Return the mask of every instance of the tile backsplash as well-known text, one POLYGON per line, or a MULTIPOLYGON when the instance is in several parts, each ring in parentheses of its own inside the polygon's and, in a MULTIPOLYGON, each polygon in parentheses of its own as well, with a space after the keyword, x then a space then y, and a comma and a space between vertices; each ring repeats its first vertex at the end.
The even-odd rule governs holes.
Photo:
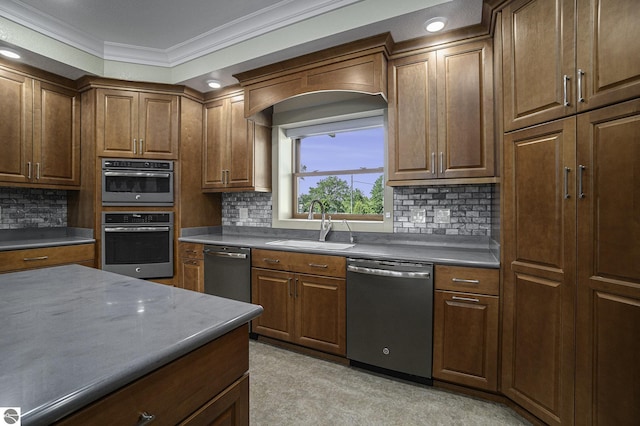
MULTIPOLYGON (((452 185, 409 187, 394 187, 393 207, 394 205, 393 220, 394 234, 424 234, 478 236, 492 236, 493 221, 498 220, 496 209, 496 192, 493 184, 484 184, 480 185, 452 185), (436 223, 435 218, 436 210, 449 210, 449 223, 436 223), (412 222, 412 212, 424 210, 424 221, 412 222)), ((241 193, 225 193, 222 197, 222 226, 271 227, 272 213, 272 194, 265 193, 239 192, 241 193), (247 218, 241 218, 241 209, 247 209, 247 218)))
POLYGON ((14 188, 0 187, 0 229, 9 229, 65 227, 67 226, 67 191, 60 190, 25 188, 14 188))

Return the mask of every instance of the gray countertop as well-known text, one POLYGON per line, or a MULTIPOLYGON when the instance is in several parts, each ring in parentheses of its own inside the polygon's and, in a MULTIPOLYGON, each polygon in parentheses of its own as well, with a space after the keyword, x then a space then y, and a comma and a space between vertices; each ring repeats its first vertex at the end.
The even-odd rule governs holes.
POLYGON ((354 247, 337 250, 332 250, 287 247, 266 244, 273 241, 287 239, 278 237, 239 235, 229 235, 221 233, 209 233, 182 237, 178 240, 185 242, 267 249, 338 255, 348 257, 374 259, 393 259, 411 261, 431 262, 437 264, 492 268, 496 269, 500 267, 500 262, 488 246, 465 244, 448 245, 441 243, 397 243, 393 242, 379 243, 356 243, 354 247))
POLYGON ((73 412, 109 393, 246 323, 262 313, 262 307, 145 281, 77 265, 69 265, 0 275, 0 343, 0 406, 21 408, 23 425, 48 424, 73 412))
POLYGON ((62 227, 58 228, 30 228, 14 230, 0 230, 0 251, 19 250, 26 249, 72 245, 80 244, 95 243, 93 236, 93 230, 82 228, 73 228, 62 227))

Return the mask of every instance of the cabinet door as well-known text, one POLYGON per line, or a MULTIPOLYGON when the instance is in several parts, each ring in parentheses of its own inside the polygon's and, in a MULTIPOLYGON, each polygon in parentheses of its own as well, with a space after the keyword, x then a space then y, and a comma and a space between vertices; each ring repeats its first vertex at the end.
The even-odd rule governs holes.
POLYGON ((298 274, 295 278, 294 296, 296 300, 295 322, 297 343, 305 346, 339 355, 346 355, 346 290, 345 279, 315 276, 314 275, 298 274))
POLYGON ((577 199, 579 228, 578 241, 577 343, 576 390, 576 424, 585 425, 607 424, 626 425, 637 424, 640 414, 640 365, 637 358, 640 353, 640 106, 640 99, 580 115, 578 119, 578 164, 584 166, 581 196, 577 199))
POLYGON ((438 141, 437 160, 437 173, 439 177, 451 178, 495 176, 494 162, 493 99, 493 65, 491 41, 482 41, 439 50, 437 54, 438 141))
POLYGON ((144 92, 139 94, 139 119, 138 142, 138 154, 146 158, 161 159, 177 159, 178 147, 178 97, 173 95, 145 93, 144 92))
POLYGON ((252 121, 246 119, 244 115, 244 94, 230 99, 229 121, 229 130, 230 130, 227 161, 226 168, 228 171, 226 186, 234 188, 249 188, 253 186, 253 179, 254 151, 253 147, 254 135, 254 125, 252 121))
POLYGON ((498 340, 498 325, 499 301, 497 297, 445 291, 436 291, 434 302, 434 333, 433 374, 434 378, 492 391, 497 391, 498 340))
POLYGON ((584 73, 578 76, 581 80, 580 84, 582 99, 578 99, 578 111, 591 109, 640 96, 640 26, 637 0, 623 0, 609 1, 585 0, 577 2, 577 68, 584 73))
POLYGON ((225 172, 228 138, 227 119, 228 111, 227 100, 218 100, 205 105, 204 129, 203 164, 203 180, 202 187, 209 189, 223 188, 226 179, 225 172))
POLYGON ((96 119, 97 123, 96 130, 98 156, 110 156, 131 158, 139 156, 138 129, 138 107, 139 97, 137 92, 111 89, 97 89, 96 119))
POLYGON ((33 161, 35 165, 34 176, 37 182, 43 184, 71 186, 80 186, 80 132, 79 96, 75 91, 43 82, 36 81, 34 85, 34 122, 33 145, 33 161))
POLYGON ((512 130, 562 117, 575 113, 575 69, 575 57, 574 0, 518 0, 506 7, 503 14, 503 68, 504 122, 505 130, 512 130))
POLYGON ((245 374, 242 378, 237 381, 207 403, 191 416, 179 424, 181 426, 249 426, 249 375, 245 374))
POLYGON ((293 281, 294 277, 291 273, 256 268, 252 268, 252 303, 262 305, 264 309, 263 314, 252 322, 252 332, 287 341, 294 341, 294 312, 293 281))
POLYGON ((390 181, 417 180, 436 178, 437 122, 436 81, 436 56, 435 52, 423 54, 395 60, 389 65, 389 120, 388 177, 390 181))
POLYGON ((505 193, 503 226, 504 244, 503 293, 502 386, 503 393, 548 424, 571 424, 573 419, 575 347, 574 326, 576 233, 575 214, 575 117, 505 135, 503 189, 505 193))
POLYGON ((179 265, 179 287, 182 288, 199 292, 204 292, 204 261, 200 259, 185 258, 181 258, 179 265))
POLYGON ((2 155, 0 155, 0 181, 23 183, 29 182, 29 173, 33 171, 32 158, 32 88, 33 82, 30 78, 14 73, 0 69, 0 110, 3 116, 0 122, 0 141, 2 141, 2 155))

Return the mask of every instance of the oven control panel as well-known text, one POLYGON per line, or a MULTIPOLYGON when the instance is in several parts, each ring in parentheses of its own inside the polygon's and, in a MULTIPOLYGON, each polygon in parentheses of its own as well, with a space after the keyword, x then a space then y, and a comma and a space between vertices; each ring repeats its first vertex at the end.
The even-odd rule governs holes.
POLYGON ((125 212, 123 213, 103 213, 104 217, 103 223, 106 224, 173 224, 173 213, 169 212, 168 213, 160 212, 125 212))

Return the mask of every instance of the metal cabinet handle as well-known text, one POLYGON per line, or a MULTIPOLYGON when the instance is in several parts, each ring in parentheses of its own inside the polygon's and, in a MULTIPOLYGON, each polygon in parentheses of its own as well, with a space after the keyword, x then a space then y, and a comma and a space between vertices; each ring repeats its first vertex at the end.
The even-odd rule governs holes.
POLYGON ((568 99, 568 83, 570 79, 569 75, 564 75, 563 78, 563 89, 564 103, 563 101, 564 106, 570 106, 570 103, 568 99))
POLYGON ((571 170, 569 167, 565 167, 564 170, 565 173, 564 178, 564 198, 569 200, 570 196, 568 188, 569 174, 571 170))
POLYGON ((281 261, 278 259, 263 258, 263 261, 267 263, 276 264, 277 264, 281 261))
POLYGON ((444 153, 442 152, 440 152, 440 174, 442 174, 444 170, 444 153))
POLYGON ((28 173, 27 174, 28 179, 31 179, 32 175, 32 164, 29 160, 29 162, 27 162, 28 173))
POLYGON ((139 142, 139 150, 140 154, 143 154, 144 150, 143 148, 144 144, 143 146, 144 142, 143 139, 140 139, 139 142))
POLYGON ((25 261, 32 261, 47 260, 48 258, 48 256, 39 256, 41 257, 24 258, 22 259, 25 261))
POLYGON ((40 162, 36 163, 36 179, 39 180, 40 178, 40 163, 38 163, 40 162))
POLYGON ((435 152, 432 152, 431 155, 431 173, 434 174, 436 173, 435 156, 436 156, 435 152))
POLYGON ((454 297, 453 295, 452 300, 454 300, 479 303, 480 301, 479 299, 475 298, 470 298, 455 296, 454 297))
POLYGON ((459 283, 478 284, 480 284, 480 280, 468 279, 452 278, 452 282, 459 283))
POLYGON ((577 101, 581 103, 585 102, 582 91, 582 82, 584 74, 585 74, 583 70, 579 69, 578 68, 577 75, 577 83, 578 97, 577 101))
POLYGON ((228 185, 230 181, 229 175, 230 171, 228 170, 226 170, 226 184, 228 185))
POLYGON ((288 293, 290 297, 293 297, 292 290, 291 281, 293 280, 290 278, 287 279, 288 285, 288 293))
POLYGON ((298 296, 298 281, 299 281, 297 277, 296 276, 294 283, 294 298, 297 298, 298 296))
POLYGON ((137 140, 135 137, 133 140, 133 153, 136 154, 137 154, 137 140))
POLYGON ((142 426, 147 424, 155 420, 155 415, 149 414, 146 412, 142 412, 136 425, 137 426, 142 426))
POLYGON ((579 165, 579 186, 578 193, 579 193, 578 197, 582 199, 586 196, 583 190, 583 178, 584 170, 586 170, 586 166, 582 165, 579 165))
POLYGON ((308 263, 308 266, 316 268, 321 268, 325 269, 329 267, 328 266, 327 264, 322 264, 308 263))

